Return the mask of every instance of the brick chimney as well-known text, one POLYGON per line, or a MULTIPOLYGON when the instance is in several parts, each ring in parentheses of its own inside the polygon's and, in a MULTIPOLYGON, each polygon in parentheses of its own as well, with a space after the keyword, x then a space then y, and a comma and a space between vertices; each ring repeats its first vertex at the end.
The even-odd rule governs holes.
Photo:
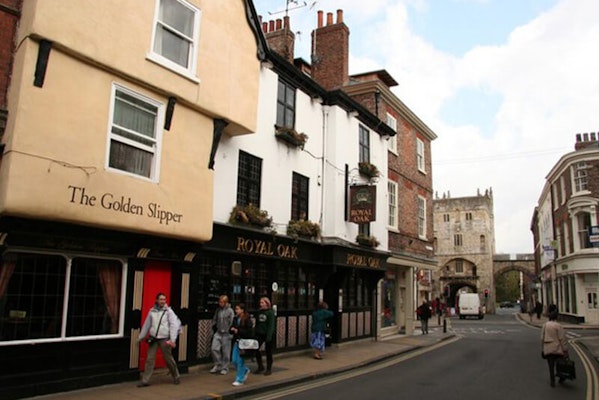
POLYGON ((592 132, 590 133, 577 133, 576 136, 575 150, 580 150, 588 148, 599 148, 599 133, 592 132))
POLYGON ((283 20, 279 19, 272 21, 262 23, 262 29, 270 49, 274 51, 286 59, 292 64, 294 60, 294 45, 295 35, 290 28, 290 21, 288 16, 285 16, 283 20))
POLYGON ((349 79, 348 75, 349 43, 349 28, 343 23, 343 10, 337 10, 337 21, 333 24, 333 13, 327 13, 327 24, 323 27, 323 12, 318 10, 318 26, 312 33, 312 78, 327 90, 338 89, 348 84, 349 79))

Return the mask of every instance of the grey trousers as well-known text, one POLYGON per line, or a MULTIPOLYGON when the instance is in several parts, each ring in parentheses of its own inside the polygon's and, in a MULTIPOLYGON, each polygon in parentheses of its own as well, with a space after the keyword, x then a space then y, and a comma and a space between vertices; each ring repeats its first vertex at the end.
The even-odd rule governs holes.
POLYGON ((156 341, 149 345, 145 367, 142 377, 142 382, 147 383, 149 382, 150 378, 154 371, 156 355, 159 346, 161 351, 173 379, 176 379, 180 377, 176 362, 172 354, 172 348, 166 344, 167 339, 161 339, 156 341))
POLYGON ((228 334, 223 334, 216 332, 213 336, 211 348, 212 356, 215 366, 220 370, 224 370, 228 371, 230 360, 231 355, 231 351, 232 335, 227 333, 228 334))

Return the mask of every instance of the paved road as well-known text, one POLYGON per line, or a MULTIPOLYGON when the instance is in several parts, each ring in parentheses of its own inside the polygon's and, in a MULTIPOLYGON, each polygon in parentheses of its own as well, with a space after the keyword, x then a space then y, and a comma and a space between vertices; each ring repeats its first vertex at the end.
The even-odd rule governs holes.
MULTIPOLYGON (((394 398, 398 399, 489 400, 523 399, 530 400, 583 400, 587 398, 586 393, 587 384, 585 375, 581 369, 578 379, 554 388, 550 388, 546 362, 540 358, 539 331, 514 319, 513 315, 491 315, 482 320, 452 320, 452 330, 462 339, 395 364, 387 363, 381 368, 372 366, 358 375, 355 370, 347 374, 350 379, 341 380, 338 376, 325 381, 310 383, 310 390, 305 390, 305 384, 296 389, 286 388, 282 392, 266 397, 265 393, 255 398, 268 399, 283 398, 292 400, 309 399, 322 399, 333 400, 394 398)), ((580 368, 582 362, 573 351, 572 356, 580 368)))

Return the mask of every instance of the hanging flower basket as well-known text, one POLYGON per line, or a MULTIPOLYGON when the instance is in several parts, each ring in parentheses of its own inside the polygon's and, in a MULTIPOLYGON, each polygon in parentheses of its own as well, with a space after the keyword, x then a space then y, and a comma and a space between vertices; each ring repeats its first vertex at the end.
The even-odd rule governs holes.
POLYGON ((275 125, 275 137, 288 143, 296 147, 303 148, 308 138, 308 136, 304 133, 299 133, 292 128, 275 125))
POLYGON ((359 173, 369 178, 370 179, 379 177, 380 173, 378 169, 375 165, 368 162, 359 162, 358 167, 359 173))
POLYGON ((232 210, 229 219, 229 223, 247 225, 263 228, 272 227, 272 217, 269 217, 268 212, 260 209, 252 204, 249 204, 245 206, 236 205, 232 210))
POLYGON ((312 238, 317 238, 320 234, 320 225, 314 222, 302 220, 290 220, 287 226, 287 235, 293 237, 312 238))
POLYGON ((373 236, 369 236, 361 234, 359 234, 356 238, 356 242, 361 245, 370 247, 374 248, 379 246, 380 242, 373 236))

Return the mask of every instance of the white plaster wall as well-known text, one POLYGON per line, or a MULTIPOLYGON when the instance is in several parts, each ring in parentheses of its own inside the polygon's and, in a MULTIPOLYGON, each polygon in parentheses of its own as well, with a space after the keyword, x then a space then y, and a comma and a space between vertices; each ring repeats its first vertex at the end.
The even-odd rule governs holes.
MULTIPOLYGON (((358 225, 344 221, 345 163, 350 167, 350 183, 364 182, 358 173, 358 119, 338 106, 324 106, 299 90, 296 94, 296 131, 308 134, 308 140, 303 150, 291 147, 275 138, 274 129, 276 114, 278 75, 268 68, 262 68, 260 76, 260 89, 258 111, 258 131, 252 135, 241 137, 222 137, 215 159, 215 186, 214 219, 218 222, 227 222, 231 211, 236 202, 238 156, 240 149, 263 160, 262 166, 261 209, 268 211, 278 233, 285 234, 287 224, 290 219, 292 172, 297 172, 309 178, 309 220, 320 223, 323 236, 341 238, 353 243, 358 231, 358 225)), ((371 224, 371 232, 381 243, 377 250, 387 250, 386 224, 387 220, 386 177, 381 175, 377 183, 377 221, 371 224)), ((371 130, 371 162, 377 166, 382 173, 386 172, 387 158, 386 141, 371 130)))

